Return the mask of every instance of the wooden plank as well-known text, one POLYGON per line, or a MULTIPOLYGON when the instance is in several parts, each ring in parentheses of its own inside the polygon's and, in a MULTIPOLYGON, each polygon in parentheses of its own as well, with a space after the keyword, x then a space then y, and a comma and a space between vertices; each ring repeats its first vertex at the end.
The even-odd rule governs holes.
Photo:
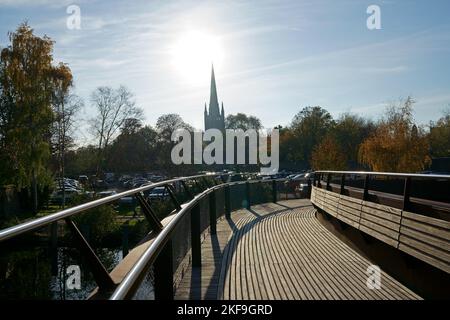
POLYGON ((381 210, 366 206, 363 205, 361 209, 362 212, 391 222, 398 224, 400 223, 401 217, 400 215, 394 214, 390 212, 381 210))
POLYGON ((447 263, 441 261, 415 248, 411 247, 404 243, 400 243, 398 247, 400 251, 401 250, 413 256, 434 266, 448 273, 450 273, 450 265, 447 263))
POLYGON ((383 231, 385 229, 389 229, 393 231, 395 231, 395 237, 398 238, 398 234, 400 229, 400 224, 391 221, 374 215, 371 213, 362 212, 361 215, 361 224, 363 220, 365 220, 374 223, 383 227, 383 231))
POLYGON ((450 222, 448 221, 438 219, 406 211, 402 211, 402 216, 411 220, 419 221, 426 224, 436 227, 441 228, 445 230, 450 231, 450 222))
POLYGON ((367 208, 371 208, 376 210, 381 211, 392 214, 397 216, 401 216, 402 212, 402 210, 388 206, 372 202, 368 201, 362 201, 362 206, 367 208))
POLYGON ((407 236, 429 244, 447 251, 450 252, 450 242, 434 236, 417 231, 413 229, 411 229, 405 226, 402 226, 400 230, 400 234, 402 235, 406 235, 407 236))
POLYGON ((401 234, 399 242, 403 244, 421 251, 432 257, 434 257, 448 264, 450 263, 450 254, 445 250, 440 249, 439 247, 435 247, 422 242, 404 235, 402 235, 401 234))
POLYGON ((342 199, 342 197, 339 201, 339 206, 344 206, 355 209, 355 210, 359 212, 361 209, 361 204, 353 202, 354 201, 349 201, 346 199, 342 199))
POLYGON ((379 232, 379 228, 375 229, 373 225, 367 222, 362 223, 364 222, 361 221, 359 228, 362 231, 394 247, 398 247, 398 241, 395 239, 389 236, 384 232, 379 232))
POLYGON ((404 217, 402 220, 401 225, 410 228, 410 229, 414 229, 433 236, 438 237, 447 241, 450 241, 450 233, 448 230, 440 228, 421 222, 407 218, 404 217))
POLYGON ((362 204, 363 201, 360 199, 355 198, 343 195, 340 195, 340 199, 347 202, 351 202, 357 204, 362 204))

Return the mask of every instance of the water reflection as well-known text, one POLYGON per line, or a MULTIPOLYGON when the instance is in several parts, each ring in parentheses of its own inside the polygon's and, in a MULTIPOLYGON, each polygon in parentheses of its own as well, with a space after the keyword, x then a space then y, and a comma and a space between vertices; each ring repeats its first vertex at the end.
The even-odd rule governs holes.
MULTIPOLYGON (((78 248, 60 247, 53 250, 45 246, 30 249, 20 248, 9 249, 3 247, 0 254, 0 300, 8 299, 12 300, 23 299, 77 300, 87 298, 96 285, 92 275, 78 248), (79 265, 81 273, 80 276, 81 289, 74 289, 68 287, 66 281, 70 275, 66 273, 67 269, 71 265, 79 265)), ((122 252, 120 249, 102 248, 97 248, 96 252, 108 271, 111 271, 122 259, 122 252)))

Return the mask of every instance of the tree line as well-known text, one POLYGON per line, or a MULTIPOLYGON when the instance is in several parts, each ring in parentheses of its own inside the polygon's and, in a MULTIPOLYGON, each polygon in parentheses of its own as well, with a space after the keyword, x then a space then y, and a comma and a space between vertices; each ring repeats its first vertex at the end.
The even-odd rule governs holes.
POLYGON ((286 168, 310 168, 314 170, 353 170, 358 169, 389 172, 418 172, 426 170, 432 164, 432 158, 450 156, 450 115, 449 111, 444 111, 443 116, 436 122, 431 121, 428 126, 418 125, 415 121, 413 115, 413 107, 415 102, 411 96, 398 102, 387 106, 381 119, 374 121, 355 114, 346 113, 334 119, 328 111, 318 106, 314 107, 306 107, 295 116, 290 126, 284 128, 280 127, 281 132, 280 137, 280 164, 286 168))
MULTIPOLYGON (((89 130, 94 142, 88 145, 78 146, 74 137, 76 129, 85 124, 79 115, 86 102, 74 94, 74 85, 72 72, 67 64, 55 62, 53 56, 53 41, 47 36, 37 37, 30 26, 23 22, 14 32, 9 33, 9 45, 1 49, 0 69, 0 186, 13 185, 25 195, 35 213, 51 190, 54 178, 84 174, 101 177, 104 172, 130 173, 156 171, 173 176, 189 174, 207 167, 175 166, 170 159, 170 152, 174 144, 170 137, 174 130, 179 128, 194 129, 177 114, 166 114, 159 117, 154 127, 144 123, 143 111, 135 102, 132 92, 124 86, 96 88, 91 94, 89 103, 95 112, 88 122, 89 130)), ((368 169, 378 171, 415 172, 423 170, 430 164, 432 157, 450 156, 450 116, 448 112, 427 128, 416 124, 413 117, 414 100, 410 97, 388 108, 383 118, 375 121, 348 113, 334 119, 327 110, 319 106, 302 108, 287 127, 278 126, 280 133, 280 169, 298 171, 304 169, 368 169)), ((263 129, 261 121, 255 116, 240 113, 226 117, 226 129, 263 129)))

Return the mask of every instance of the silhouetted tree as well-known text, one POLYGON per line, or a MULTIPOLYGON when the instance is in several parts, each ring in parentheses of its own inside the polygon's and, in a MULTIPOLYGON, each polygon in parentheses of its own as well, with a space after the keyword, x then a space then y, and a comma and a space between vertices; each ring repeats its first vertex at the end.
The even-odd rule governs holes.
POLYGON ((92 93, 91 98, 93 104, 97 111, 97 115, 91 119, 91 128, 98 142, 98 153, 97 174, 99 174, 106 159, 106 153, 107 148, 114 138, 119 134, 120 130, 128 119, 132 118, 137 119, 143 119, 143 113, 142 109, 136 106, 131 92, 125 86, 120 86, 117 90, 110 87, 99 87, 92 93))

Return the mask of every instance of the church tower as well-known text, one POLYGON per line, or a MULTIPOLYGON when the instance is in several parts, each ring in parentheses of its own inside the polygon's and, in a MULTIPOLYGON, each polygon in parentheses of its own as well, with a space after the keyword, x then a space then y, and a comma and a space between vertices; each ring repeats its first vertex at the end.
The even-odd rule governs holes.
POLYGON ((223 132, 225 132, 225 117, 223 103, 222 101, 221 112, 219 106, 214 70, 213 65, 212 67, 210 93, 209 109, 208 110, 205 102, 204 116, 204 120, 205 130, 213 128, 221 130, 223 132))

